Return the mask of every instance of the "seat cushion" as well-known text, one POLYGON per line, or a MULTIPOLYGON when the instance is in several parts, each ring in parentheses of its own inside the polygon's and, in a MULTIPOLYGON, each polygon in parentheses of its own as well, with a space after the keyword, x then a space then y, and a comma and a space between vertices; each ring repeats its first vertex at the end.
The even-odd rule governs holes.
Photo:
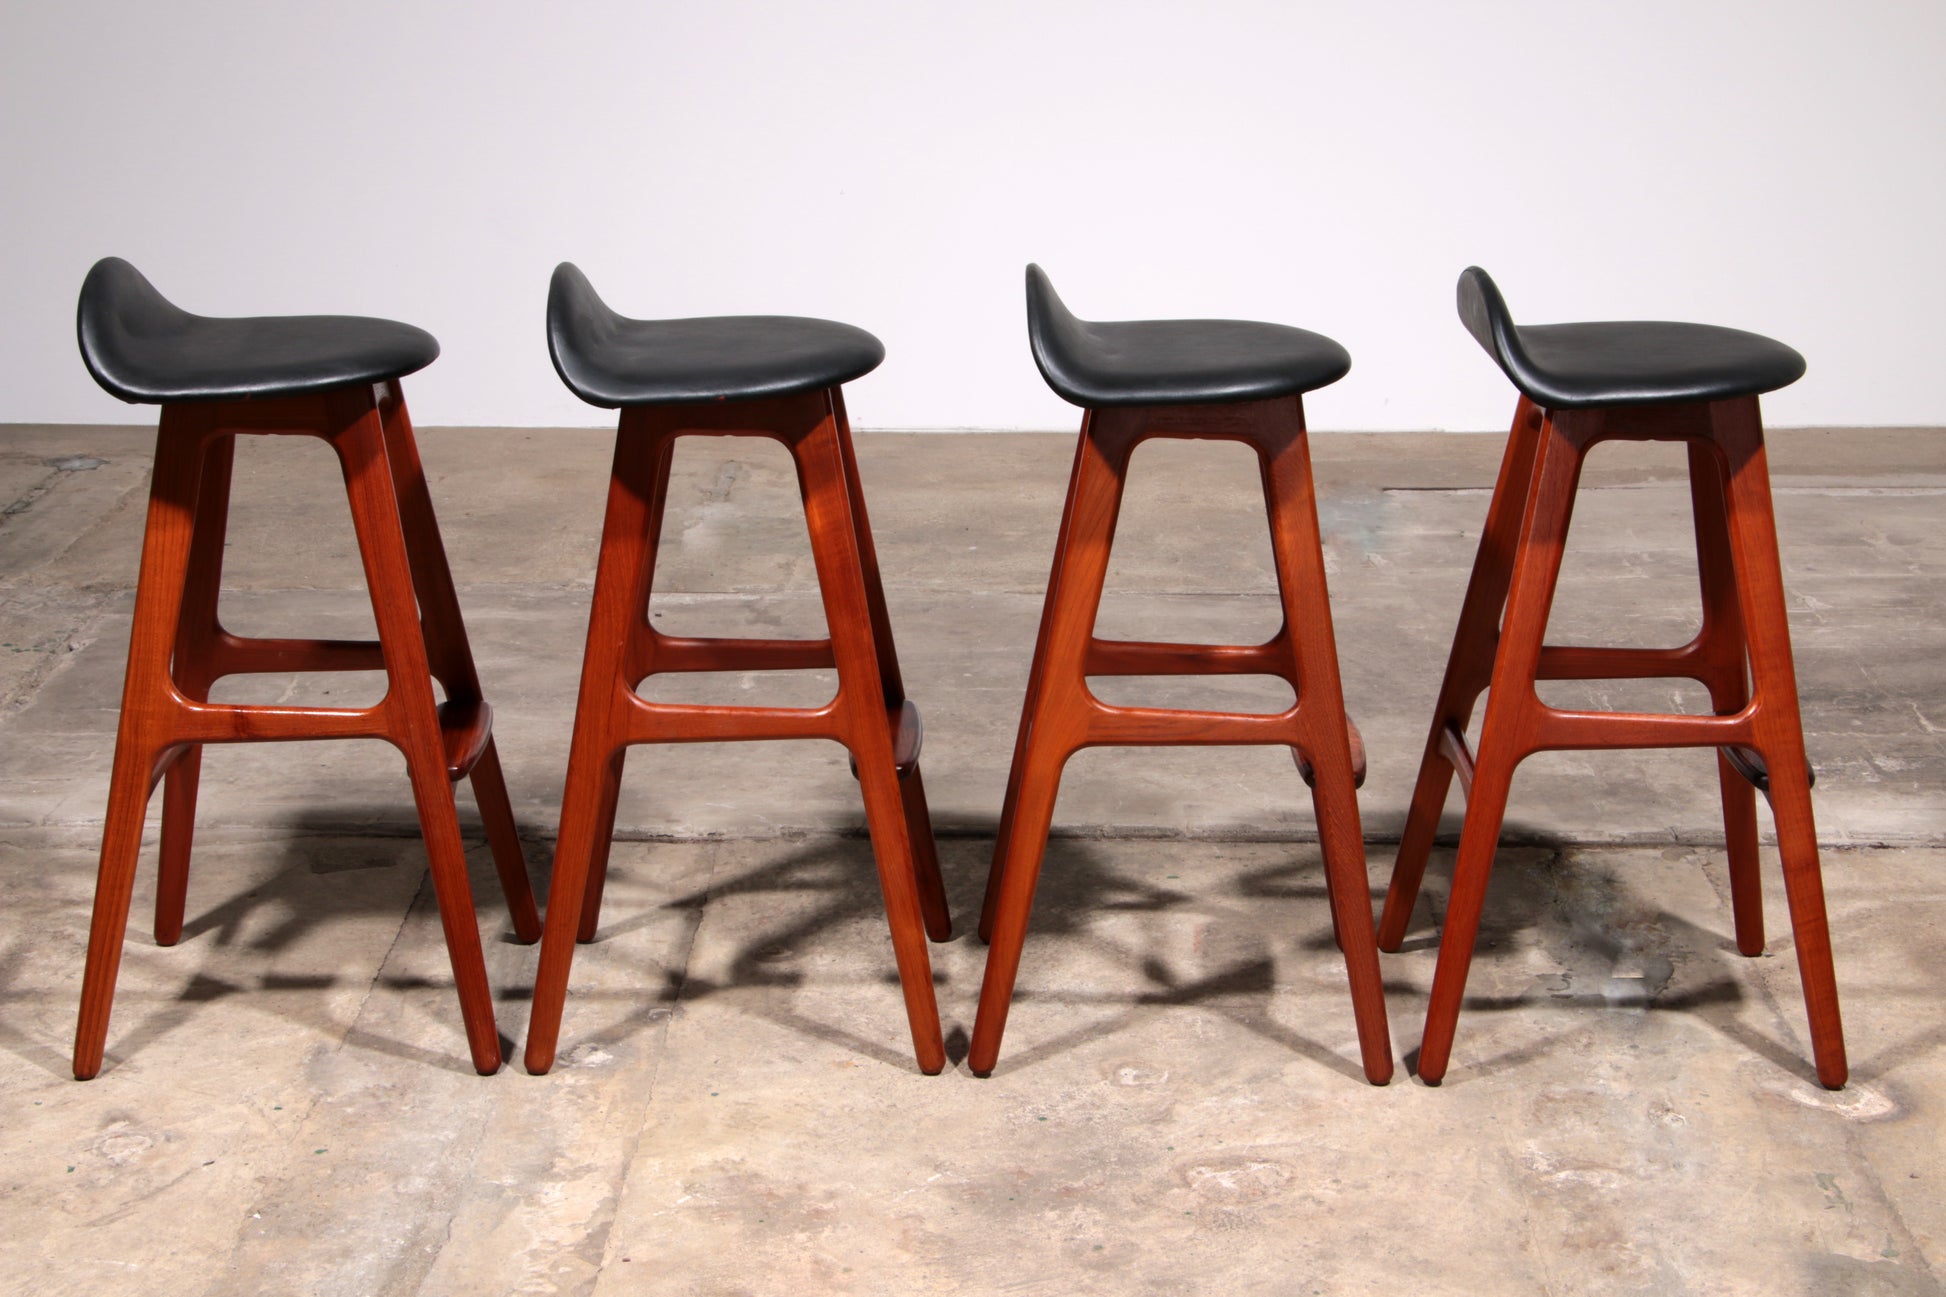
POLYGON ((554 365, 563 382, 587 403, 606 408, 784 396, 842 384, 874 370, 884 359, 884 347, 872 334, 851 325, 812 318, 784 316, 736 316, 642 321, 615 313, 600 299, 583 273, 569 262, 554 271, 548 302, 548 339, 554 365))
POLYGON ((1280 324, 1229 320, 1187 320, 1103 322, 1083 321, 1066 309, 1042 269, 1031 264, 1026 271, 1029 336, 1035 360, 1050 387, 1070 402, 1084 407, 1235 402, 1267 399, 1309 391, 1330 384, 1349 371, 1351 360, 1344 348, 1323 335, 1280 324))
POLYGON ((1495 284, 1476 266, 1463 272, 1457 290, 1462 321, 1520 391, 1541 405, 1557 408, 1704 402, 1765 393, 1789 385, 1805 373, 1805 359, 1793 349, 1763 335, 1718 326, 1664 321, 1601 322, 1516 326, 1495 284))
POLYGON ((168 301, 129 262, 113 257, 100 260, 86 276, 79 300, 77 328, 83 360, 101 387, 125 401, 149 403, 224 400, 314 393, 339 386, 397 378, 424 368, 439 355, 439 343, 423 329, 389 320, 347 316, 316 316, 213 318, 188 313, 168 301))

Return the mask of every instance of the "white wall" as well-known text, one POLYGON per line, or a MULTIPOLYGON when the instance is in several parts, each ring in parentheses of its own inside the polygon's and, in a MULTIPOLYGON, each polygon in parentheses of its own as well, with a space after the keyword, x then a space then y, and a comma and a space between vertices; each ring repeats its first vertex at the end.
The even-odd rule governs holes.
POLYGON ((408 387, 421 424, 606 424, 559 387, 543 351, 542 306, 552 264, 576 259, 618 308, 640 316, 769 311, 829 315, 871 328, 887 342, 889 362, 851 393, 860 427, 1072 428, 1075 415, 1041 386, 1023 341, 1021 267, 1038 259, 1084 316, 1234 315, 1299 323, 1338 337, 1356 357, 1350 378, 1308 402, 1319 429, 1504 428, 1512 394, 1454 319, 1451 284, 1469 261, 1491 269, 1522 319, 1665 316, 1755 327, 1808 355, 1810 376, 1766 404, 1772 424, 1946 423, 1946 5, 1937 0, 1547 0, 1153 4, 1112 2, 526 3, 3 1, 0 87, 0 421, 145 421, 92 386, 73 350, 73 293, 96 256, 126 255, 187 308, 213 314, 336 311, 389 315, 431 328, 446 354, 408 387))

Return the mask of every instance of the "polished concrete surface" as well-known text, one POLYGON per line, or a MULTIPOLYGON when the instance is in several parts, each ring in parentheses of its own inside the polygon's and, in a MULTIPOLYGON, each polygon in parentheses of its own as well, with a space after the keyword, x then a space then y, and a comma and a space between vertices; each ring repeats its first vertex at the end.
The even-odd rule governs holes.
MULTIPOLYGON (((145 858, 102 1076, 78 1085, 67 1069, 153 437, 145 429, 0 427, 0 874, 8 900, 0 936, 0 1292, 41 1293, 1439 1293, 1937 1294, 1946 1242, 1946 1021, 1938 988, 1946 971, 1946 435, 1935 430, 1777 431, 1771 459, 1854 1081, 1829 1094, 1812 1077, 1787 913, 1767 847, 1769 954, 1735 953, 1710 759, 1700 752, 1549 754, 1522 767, 1447 1082, 1364 1085, 1304 788, 1277 750, 1088 751, 1070 763, 1000 1068, 981 1082, 962 1063, 982 962, 975 919, 1073 437, 861 434, 860 453, 909 690, 927 716, 925 770, 959 935, 932 950, 953 1067, 931 1079, 914 1071, 854 783, 826 743, 639 749, 630 758, 601 938, 578 952, 556 1071, 471 1074, 400 760, 377 743, 267 745, 208 753, 185 939, 163 950, 145 932, 154 874, 145 858)), ((610 448, 605 432, 435 429, 421 440, 536 881, 545 881, 560 793, 610 448)), ((1323 434, 1312 439, 1347 700, 1372 753, 1362 804, 1375 896, 1383 886, 1502 438, 1323 434)), ((1250 455, 1233 444, 1158 444, 1137 452, 1102 633, 1242 641, 1274 630, 1269 553, 1250 455)), ((684 442, 653 615, 670 629, 814 634, 822 621, 788 460, 771 442, 684 442)), ((1679 450, 1608 446, 1589 461, 1552 630, 1556 640, 1673 644, 1694 629, 1698 600, 1679 450)), ((317 442, 251 438, 241 447, 223 615, 240 632, 357 635, 371 623, 333 463, 317 442)), ((1404 952, 1384 958, 1395 1048, 1409 1065, 1424 1012, 1450 855, 1440 852, 1404 952)), ((536 952, 515 944, 463 794, 502 1036, 522 1041, 536 952)), ((831 678, 755 675, 656 682, 652 697, 817 703, 831 678)), ((1231 680, 1104 683, 1109 698, 1279 708, 1289 691, 1231 680)), ((372 699, 370 676, 232 680, 219 698, 372 699)), ((1595 707, 1697 708, 1698 691, 1657 684, 1548 686, 1595 707)))

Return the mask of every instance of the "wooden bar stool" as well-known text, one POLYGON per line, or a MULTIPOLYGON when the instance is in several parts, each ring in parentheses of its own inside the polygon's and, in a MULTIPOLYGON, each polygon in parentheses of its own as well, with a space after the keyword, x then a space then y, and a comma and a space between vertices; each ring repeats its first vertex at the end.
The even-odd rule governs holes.
POLYGON ((980 928, 991 944, 968 1062, 976 1075, 989 1075, 997 1059, 1062 771, 1072 753, 1089 745, 1287 745, 1313 794, 1335 933, 1346 961, 1365 1074, 1376 1085, 1389 1081, 1392 1067, 1355 788, 1363 778, 1363 747, 1344 712, 1300 394, 1338 380, 1351 365, 1344 348, 1319 334, 1275 324, 1214 320, 1095 323, 1072 316, 1038 266, 1027 267, 1029 340, 1042 375, 1056 392, 1085 411, 1001 817, 980 928), (1244 646, 1100 640, 1093 632, 1131 452, 1139 442, 1155 437, 1241 441, 1259 457, 1283 615, 1281 630, 1266 643, 1244 646), (1257 714, 1107 705, 1088 691, 1088 675, 1277 675, 1291 684, 1297 701, 1281 714, 1257 714))
POLYGON ((531 1073, 552 1067, 575 941, 595 937, 626 748, 632 744, 821 738, 845 744, 859 780, 918 1065, 930 1075, 946 1062, 926 941, 948 939, 950 926, 918 764, 922 728, 916 707, 905 698, 840 385, 874 370, 885 354, 876 337, 846 324, 792 317, 731 317, 654 321, 625 318, 608 309, 576 266, 564 263, 553 274, 548 307, 549 348, 564 384, 589 403, 621 411, 525 1061, 531 1073), (784 443, 797 466, 828 630, 827 640, 759 640, 668 636, 649 625, 648 606, 675 442, 681 436, 759 435, 784 443), (656 673, 836 668, 839 682, 835 698, 818 709, 647 702, 636 690, 656 673))
POLYGON ((202 744, 296 739, 383 738, 398 747, 406 759, 474 1066, 485 1075, 499 1068, 500 1051, 451 783, 470 776, 517 936, 537 940, 540 924, 450 572, 398 380, 437 357, 437 341, 407 324, 358 317, 206 318, 175 308, 128 262, 108 257, 92 268, 81 291, 78 326, 82 357, 99 384, 119 398, 162 408, 74 1057, 76 1078, 91 1079, 101 1066, 147 804, 156 782, 164 781, 155 939, 167 947, 181 937, 202 744), (322 438, 340 458, 377 626, 376 642, 245 638, 226 631, 217 616, 235 436, 242 434, 305 435, 322 438), (230 674, 375 670, 387 673, 386 697, 372 707, 353 709, 210 703, 212 682, 230 674))
POLYGON ((1461 320, 1522 393, 1477 553, 1379 928, 1380 948, 1394 952, 1403 941, 1446 795, 1456 773, 1468 799, 1417 1071, 1430 1084, 1444 1077, 1514 768, 1526 755, 1549 749, 1716 747, 1738 948, 1753 957, 1764 950, 1754 791, 1766 793, 1774 817, 1819 1080, 1841 1088, 1847 1073, 1775 531, 1757 396, 1795 382, 1806 366, 1797 352, 1768 338, 1732 329, 1670 322, 1606 322, 1517 327, 1491 279, 1470 267, 1457 285, 1461 320), (1547 646, 1544 636, 1583 456, 1603 440, 1682 441, 1687 447, 1703 606, 1702 628, 1686 646, 1661 650, 1547 646), (1590 712, 1549 707, 1537 698, 1536 680, 1693 678, 1710 692, 1714 715, 1590 712), (1468 748, 1465 733, 1481 691, 1489 692, 1477 752, 1468 748))

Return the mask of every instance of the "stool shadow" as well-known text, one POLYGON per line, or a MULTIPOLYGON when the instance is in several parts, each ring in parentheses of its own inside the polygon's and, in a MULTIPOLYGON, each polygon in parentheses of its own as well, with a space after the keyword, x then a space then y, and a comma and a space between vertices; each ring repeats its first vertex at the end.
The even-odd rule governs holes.
MULTIPOLYGON (((1735 944, 1733 919, 1725 901, 1717 900, 1719 923, 1706 928, 1653 903, 1622 874, 1583 850, 1567 862, 1568 843, 1504 846, 1498 853, 1468 981, 1476 987, 1499 966, 1515 966, 1535 945, 1551 953, 1559 972, 1536 975, 1532 984, 1514 993, 1468 993, 1462 1003, 1463 1014, 1529 1010, 1544 1004, 1613 1011, 1686 1013, 1737 1045, 1794 1076, 1816 1083, 1810 1059, 1786 1041, 1782 1007, 1770 1004, 1775 1031, 1758 1031, 1744 1012, 1752 1001, 1769 999, 1735 944), (1618 965, 1642 969, 1644 976, 1613 976, 1618 965), (1623 933, 1655 935, 1650 942, 1625 942, 1623 933), (1589 896, 1603 898, 1600 907, 1588 904, 1589 896)), ((1408 1039, 1422 1023, 1439 934, 1437 929, 1408 939, 1399 954, 1381 957, 1394 964, 1408 953, 1423 952, 1416 980, 1388 979, 1385 988, 1408 1039)), ((1563 1042, 1547 1036, 1450 1072, 1444 1086, 1493 1077, 1550 1056, 1563 1042)), ((1437 847, 1420 905, 1426 909, 1442 908, 1450 875, 1451 849, 1437 847)), ((1510 832, 1525 844, 1546 842, 1545 834, 1531 830, 1510 832)), ((1719 847, 1708 869, 1726 869, 1719 847)), ((1406 1054, 1416 1072, 1416 1047, 1406 1054)))
MULTIPOLYGON (((218 849, 234 854, 238 844, 210 844, 191 858, 188 914, 177 946, 157 948, 150 933, 155 862, 153 844, 147 846, 140 862, 125 951, 147 948, 154 960, 179 965, 188 980, 179 991, 159 995, 125 985, 117 990, 108 1066, 191 1024, 196 1008, 228 998, 326 1037, 414 1062, 471 1074, 455 997, 450 1008, 451 1043, 426 1046, 375 1032, 326 1012, 322 991, 361 980, 390 993, 437 989, 453 996, 451 973, 436 978, 389 973, 390 943, 381 948, 380 962, 369 969, 307 974, 280 973, 263 966, 323 928, 338 924, 410 924, 417 909, 434 909, 425 846, 416 831, 402 835, 370 833, 370 825, 386 821, 398 808, 388 803, 369 807, 339 806, 296 815, 284 835, 261 844, 261 852, 275 863, 251 869, 254 884, 211 901, 212 868, 199 869, 197 860, 218 849), (410 889, 394 877, 400 870, 410 871, 410 889), (369 885, 380 874, 388 885, 369 885)), ((497 877, 477 825, 469 831, 463 820, 474 905, 491 931, 495 910, 503 933, 509 927, 497 877)), ((507 1000, 504 975, 495 978, 496 1006, 507 1000)), ((437 922, 424 924, 429 941, 440 944, 437 922)), ((57 1072, 66 1073, 66 1058, 61 1054, 57 1072)))
MULTIPOLYGON (((1061 941, 1084 943, 1112 963, 1139 970, 1146 985, 1129 991, 1096 993, 1042 990, 1028 983, 1015 989, 1014 1003, 1119 1009, 1114 1015, 1014 1051, 1002 1051, 1001 1066, 1009 1070, 1030 1067, 1127 1029, 1149 1008, 1198 1005, 1289 1051, 1362 1083, 1360 1063, 1275 1020, 1272 1013, 1277 987, 1277 961, 1268 946, 1202 976, 1182 977, 1156 954, 1114 940, 1102 933, 1094 920, 1104 913, 1167 913, 1209 903, 1259 910, 1266 903, 1315 899, 1316 905, 1293 906, 1289 923, 1321 927, 1321 934, 1300 939, 1303 949, 1331 948, 1330 925, 1316 844, 1288 843, 1288 850, 1311 857, 1244 874, 1234 886, 1198 884, 1191 871, 1174 886, 1136 879, 1114 865, 1118 841, 1055 837, 1047 848, 1023 963, 1031 966, 1037 945, 1061 941), (1307 873, 1318 881, 1299 885, 1293 880, 1307 873)), ((1218 844, 1183 842, 1186 851, 1207 850, 1218 844)), ((1343 1000, 1344 1027, 1351 1026, 1349 992, 1343 1000)), ((977 917, 977 898, 966 914, 969 930, 977 917)))
MULTIPOLYGON (((734 992, 790 991, 815 984, 796 958, 800 951, 817 943, 825 932, 857 921, 885 922, 869 838, 861 834, 795 844, 778 841, 779 855, 728 877, 713 877, 707 885, 656 901, 646 909, 602 923, 595 944, 611 941, 652 924, 659 913, 691 911, 690 942, 683 953, 680 972, 669 974, 647 1008, 600 1030, 595 1038, 616 1044, 663 1017, 676 1005, 734 992), (690 967, 694 934, 709 906, 729 898, 761 895, 792 896, 788 916, 736 949, 723 976, 705 978, 690 967)), ((867 1038, 804 1011, 779 994, 740 995, 737 1008, 790 1031, 897 1067, 911 1067, 911 1054, 886 1043, 905 1041, 902 1017, 888 1019, 885 1037, 867 1038)), ((627 868, 612 864, 609 898, 622 890, 613 884, 627 877, 627 868)), ((595 998, 628 998, 631 992, 592 992, 595 998)), ((888 948, 886 977, 896 985, 888 948)), ((935 969, 935 988, 944 979, 935 969)))

